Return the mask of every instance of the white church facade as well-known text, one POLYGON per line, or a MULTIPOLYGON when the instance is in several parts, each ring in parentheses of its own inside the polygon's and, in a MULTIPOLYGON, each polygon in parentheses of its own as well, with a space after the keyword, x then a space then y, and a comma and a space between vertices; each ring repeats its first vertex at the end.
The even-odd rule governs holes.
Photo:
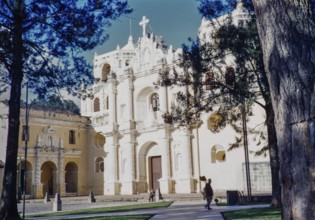
MULTIPOLYGON (((176 62, 181 50, 173 50, 172 46, 166 47, 161 37, 145 31, 149 21, 145 16, 139 24, 142 28, 142 35, 136 42, 129 35, 126 45, 110 52, 94 56, 94 83, 91 87, 92 96, 81 99, 81 116, 45 110, 30 110, 29 123, 30 135, 26 167, 20 164, 24 159, 24 142, 22 132, 25 115, 25 110, 21 110, 21 120, 18 156, 19 160, 18 185, 24 184, 19 174, 27 173, 27 185, 26 192, 32 198, 43 198, 46 192, 53 194, 59 191, 62 196, 87 195, 91 189, 95 194, 112 195, 129 195, 149 192, 150 190, 159 188, 162 194, 183 193, 200 193, 204 185, 200 177, 211 178, 214 192, 224 192, 228 190, 246 191, 246 180, 244 147, 228 151, 229 145, 235 141, 235 132, 229 125, 216 134, 208 128, 211 113, 202 113, 200 123, 189 127, 179 127, 175 124, 165 123, 162 115, 170 110, 171 106, 176 103, 176 94, 182 88, 156 86, 161 70, 176 67, 176 62)), ((271 181, 269 157, 256 157, 251 153, 260 149, 249 134, 248 141, 252 193, 271 193, 271 181)), ((0 162, 5 160, 6 141, 8 125, 8 105, 0 102, 0 162)), ((253 115, 249 117, 248 128, 254 127, 265 122, 264 110, 258 106, 254 106, 253 115)), ((208 21, 203 20, 199 32, 200 37, 208 33, 208 21)), ((0 177, 3 170, 0 163, 0 177)), ((234 11, 235 16, 240 15, 234 11)))
MULTIPOLYGON (((244 163, 244 148, 228 151, 229 144, 233 142, 235 137, 233 129, 228 126, 219 133, 212 133, 208 128, 208 121, 210 114, 203 114, 201 122, 198 126, 187 128, 165 123, 162 115, 170 110, 171 105, 176 102, 176 95, 178 88, 158 87, 154 86, 163 68, 175 66, 177 57, 180 50, 173 51, 172 47, 165 47, 162 43, 162 38, 151 33, 146 33, 146 24, 150 21, 144 17, 139 24, 143 29, 142 37, 135 43, 130 35, 126 45, 113 51, 94 57, 94 76, 96 80, 92 88, 93 94, 93 99, 88 98, 81 100, 81 114, 90 118, 96 133, 105 137, 104 149, 105 153, 104 164, 104 195, 147 193, 152 188, 160 188, 161 194, 176 193, 189 193, 200 192, 203 186, 199 176, 213 179, 213 187, 215 191, 236 190, 245 190, 246 186, 244 163)), ((271 192, 270 171, 268 157, 255 157, 250 153, 252 181, 252 191, 263 192, 271 192)), ((264 110, 257 107, 250 124, 260 123, 264 122, 264 110)), ((258 150, 254 142, 249 141, 250 151, 258 150)))

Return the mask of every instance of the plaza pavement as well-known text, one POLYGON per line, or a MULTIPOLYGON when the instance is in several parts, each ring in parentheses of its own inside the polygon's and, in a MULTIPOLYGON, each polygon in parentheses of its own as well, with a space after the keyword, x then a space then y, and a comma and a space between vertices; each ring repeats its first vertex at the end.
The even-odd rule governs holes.
MULTIPOLYGON (((216 206, 213 202, 211 205, 212 209, 208 210, 204 208, 205 200, 192 200, 190 201, 176 201, 172 203, 169 207, 165 208, 145 209, 125 212, 105 213, 89 214, 73 215, 50 217, 26 218, 27 219, 45 220, 50 219, 63 219, 86 218, 100 216, 115 216, 122 215, 145 214, 155 214, 150 220, 170 219, 193 220, 202 220, 206 219, 219 220, 224 220, 220 212, 230 210, 244 209, 254 207, 266 207, 269 205, 235 206, 216 206)), ((65 201, 62 205, 62 211, 75 210, 90 208, 115 206, 135 204, 139 204, 139 202, 98 202, 90 204, 88 203, 65 201)), ((52 212, 53 201, 46 204, 42 203, 26 203, 25 208, 25 215, 35 213, 39 213, 52 212)), ((22 211, 22 204, 18 204, 19 211, 22 211)))

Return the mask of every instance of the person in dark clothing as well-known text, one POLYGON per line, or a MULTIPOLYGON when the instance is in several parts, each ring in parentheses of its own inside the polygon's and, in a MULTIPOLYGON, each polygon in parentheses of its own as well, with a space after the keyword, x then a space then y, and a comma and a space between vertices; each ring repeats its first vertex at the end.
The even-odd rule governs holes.
POLYGON ((208 210, 212 209, 210 207, 211 200, 212 202, 213 194, 213 190, 211 186, 211 179, 208 179, 208 184, 207 182, 204 188, 204 196, 207 201, 207 205, 206 203, 205 208, 209 209, 208 210))
POLYGON ((155 196, 155 191, 153 188, 150 192, 149 197, 149 202, 152 201, 152 203, 155 196))

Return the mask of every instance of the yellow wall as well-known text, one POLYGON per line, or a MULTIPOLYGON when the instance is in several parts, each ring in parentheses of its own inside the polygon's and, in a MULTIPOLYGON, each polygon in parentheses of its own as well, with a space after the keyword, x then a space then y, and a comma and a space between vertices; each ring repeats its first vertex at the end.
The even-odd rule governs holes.
MULTIPOLYGON (((88 170, 89 154, 88 145, 87 141, 88 137, 89 120, 87 118, 75 115, 49 112, 50 111, 35 111, 31 110, 29 114, 29 138, 27 152, 27 161, 32 165, 32 175, 33 195, 37 198, 43 197, 45 192, 35 183, 35 175, 42 175, 35 173, 36 159, 37 157, 37 166, 40 167, 36 170, 41 170, 43 164, 48 161, 53 162, 61 174, 56 174, 57 181, 61 182, 60 189, 61 193, 65 188, 65 179, 66 173, 64 172, 66 167, 69 162, 75 163, 78 169, 78 188, 77 195, 88 195, 90 188, 88 173, 94 173, 88 170), (75 144, 69 144, 69 131, 71 130, 75 131, 75 144), (62 175, 61 181, 59 179, 60 175, 62 175), (58 148, 62 145, 62 149, 58 148), (61 141, 63 144, 59 145, 61 141)), ((25 141, 22 141, 22 135, 23 125, 25 125, 25 112, 22 108, 21 113, 21 119, 19 145, 19 157, 24 157, 25 141)))

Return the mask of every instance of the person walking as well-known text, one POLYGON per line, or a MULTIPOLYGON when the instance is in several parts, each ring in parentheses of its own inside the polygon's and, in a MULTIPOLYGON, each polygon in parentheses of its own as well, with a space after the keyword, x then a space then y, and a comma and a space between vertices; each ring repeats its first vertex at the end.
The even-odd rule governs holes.
POLYGON ((208 179, 208 181, 205 186, 204 189, 204 197, 207 201, 207 205, 206 203, 205 208, 208 208, 206 209, 211 210, 210 206, 213 196, 213 190, 211 186, 211 179, 208 179))

